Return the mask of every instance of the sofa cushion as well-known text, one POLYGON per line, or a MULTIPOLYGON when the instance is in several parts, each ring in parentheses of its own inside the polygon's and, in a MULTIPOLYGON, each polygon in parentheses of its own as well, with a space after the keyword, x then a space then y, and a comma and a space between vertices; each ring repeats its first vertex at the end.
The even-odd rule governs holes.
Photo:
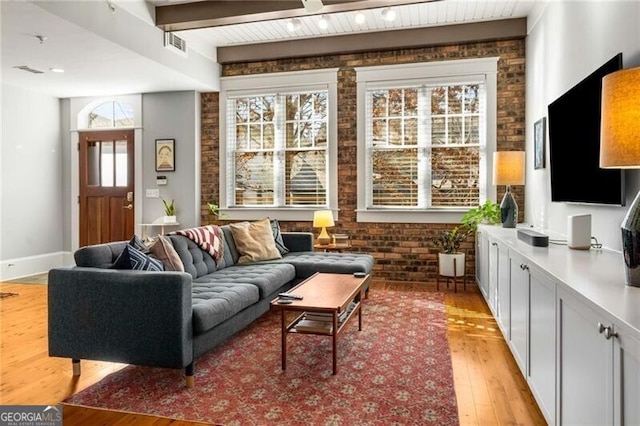
POLYGON ((207 252, 203 250, 194 242, 185 236, 179 235, 170 235, 168 236, 184 267, 184 271, 190 274, 194 279, 214 272, 217 268, 216 262, 213 259, 207 252))
POLYGON ((219 270, 212 274, 207 275, 194 280, 194 283, 227 283, 250 284, 256 286, 260 292, 260 299, 265 298, 296 277, 295 269, 292 265, 285 263, 257 263, 259 264, 239 265, 235 265, 219 270))
POLYGON ((242 264, 281 258, 281 255, 276 246, 269 219, 267 218, 262 220, 251 222, 242 222, 229 225, 232 232, 236 247, 240 256, 237 263, 242 264))
POLYGON ((165 235, 158 235, 156 239, 149 245, 148 250, 152 254, 162 262, 166 271, 177 271, 184 272, 184 266, 178 254, 174 248, 170 240, 165 235))
POLYGON ((114 263, 113 268, 116 269, 134 270, 157 271, 163 271, 164 267, 161 261, 151 257, 139 250, 128 244, 127 244, 120 255, 114 263))
POLYGON ((370 273, 373 267, 374 261, 373 257, 369 254, 357 253, 343 253, 317 252, 310 251, 306 252, 293 252, 288 254, 283 257, 282 261, 295 266, 297 278, 307 278, 317 272, 332 273, 346 273, 361 272, 370 273))
POLYGON ((237 250, 231 229, 229 225, 223 225, 221 228, 223 232, 225 245, 224 252, 224 260, 225 266, 231 266, 237 263, 240 255, 237 250))
MULTIPOLYGON (((192 288, 193 322, 193 331, 195 336, 207 331, 226 320, 230 318, 242 310, 259 301, 259 291, 257 287, 251 284, 215 282, 194 282, 192 288)), ((218 275, 217 271, 214 275, 218 275)))

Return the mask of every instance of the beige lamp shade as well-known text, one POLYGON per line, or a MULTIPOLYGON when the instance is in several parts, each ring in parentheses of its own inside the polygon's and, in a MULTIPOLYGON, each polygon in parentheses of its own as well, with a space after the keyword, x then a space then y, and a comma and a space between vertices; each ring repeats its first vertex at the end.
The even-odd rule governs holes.
POLYGON ((313 221, 313 227, 319 228, 326 227, 331 227, 335 226, 333 215, 331 210, 324 210, 320 211, 315 211, 313 221))
POLYGON ((640 67, 618 71, 607 75, 602 80, 601 136, 600 153, 600 168, 640 168, 640 67))
POLYGON ((525 181, 525 151, 499 151, 494 153, 493 158, 493 185, 524 185, 525 181))

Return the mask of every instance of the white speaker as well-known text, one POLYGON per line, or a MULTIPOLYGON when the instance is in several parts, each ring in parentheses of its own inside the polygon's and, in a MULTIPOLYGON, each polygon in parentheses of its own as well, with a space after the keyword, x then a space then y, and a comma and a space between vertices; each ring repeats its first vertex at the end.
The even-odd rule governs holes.
POLYGON ((567 227, 567 244, 570 249, 589 250, 591 246, 591 214, 580 214, 578 215, 572 215, 568 216, 567 227))

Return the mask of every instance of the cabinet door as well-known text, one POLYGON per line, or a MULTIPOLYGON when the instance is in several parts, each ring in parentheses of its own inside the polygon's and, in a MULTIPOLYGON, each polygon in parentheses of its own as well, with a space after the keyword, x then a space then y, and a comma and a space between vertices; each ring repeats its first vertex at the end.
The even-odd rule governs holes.
POLYGON ((602 315, 568 292, 558 287, 558 332, 559 336, 558 367, 558 375, 559 409, 558 416, 562 425, 613 425, 613 343, 599 331, 598 324, 607 322, 602 315))
POLYGON ((549 424, 555 424, 555 399, 556 394, 555 383, 556 353, 556 286, 555 281, 540 270, 529 264, 530 301, 529 318, 529 350, 528 354, 529 374, 528 381, 531 389, 545 417, 549 424))
POLYGON ((640 341, 637 337, 637 333, 627 329, 618 326, 614 328, 618 336, 614 339, 614 374, 615 418, 615 424, 628 425, 640 425, 640 341))
POLYGON ((481 232, 476 232, 476 279, 479 287, 485 299, 488 299, 488 270, 489 264, 488 255, 489 257, 488 248, 488 240, 486 235, 481 232))
POLYGON ((519 255, 512 253, 510 256, 510 266, 511 288, 510 296, 511 314, 510 320, 511 324, 511 331, 510 342, 513 354, 524 376, 528 377, 527 364, 528 324, 529 296, 529 275, 527 261, 519 255))
POLYGON ((494 241, 490 238, 488 240, 489 263, 488 270, 488 288, 487 293, 488 295, 487 302, 494 316, 497 316, 497 295, 498 283, 499 261, 499 247, 498 242, 494 241))
POLYGON ((510 340, 510 271, 509 252, 507 247, 503 244, 498 244, 498 288, 497 292, 498 304, 498 322, 503 332, 505 339, 510 340))

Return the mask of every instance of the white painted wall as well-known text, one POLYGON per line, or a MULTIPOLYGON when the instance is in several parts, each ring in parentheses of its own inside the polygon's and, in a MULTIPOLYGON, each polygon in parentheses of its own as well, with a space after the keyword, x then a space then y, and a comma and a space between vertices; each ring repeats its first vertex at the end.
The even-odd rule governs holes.
MULTIPOLYGON (((636 171, 626 171, 627 207, 617 207, 551 202, 549 168, 533 170, 533 125, 539 118, 547 116, 547 105, 553 101, 617 53, 622 51, 624 68, 640 66, 640 2, 617 2, 542 2, 536 15, 528 19, 528 35, 526 44, 526 144, 527 160, 525 221, 544 231, 566 235, 567 215, 586 213, 592 214, 592 235, 607 247, 621 251, 620 225, 629 206, 640 187, 640 174, 636 171)), ((549 165, 548 144, 545 163, 549 165)))
MULTIPOLYGON (((164 214, 162 199, 175 200, 178 221, 181 228, 188 228, 200 225, 200 94, 196 92, 165 92, 144 94, 142 101, 143 121, 144 125, 142 150, 143 186, 140 192, 144 198, 143 203, 143 223, 150 223, 164 214), (175 139, 175 172, 155 172, 155 139, 175 139), (146 198, 146 189, 159 189, 160 198, 146 198), (158 186, 156 180, 158 175, 167 176, 167 186, 158 186)), ((160 232, 157 228, 152 232, 160 232)))
POLYGON ((51 267, 62 262, 63 238, 62 221, 63 210, 62 197, 62 169, 60 100, 56 98, 13 86, 2 84, 2 109, 1 170, 2 178, 0 186, 1 205, 0 262, 0 279, 7 279, 45 271, 51 267))

